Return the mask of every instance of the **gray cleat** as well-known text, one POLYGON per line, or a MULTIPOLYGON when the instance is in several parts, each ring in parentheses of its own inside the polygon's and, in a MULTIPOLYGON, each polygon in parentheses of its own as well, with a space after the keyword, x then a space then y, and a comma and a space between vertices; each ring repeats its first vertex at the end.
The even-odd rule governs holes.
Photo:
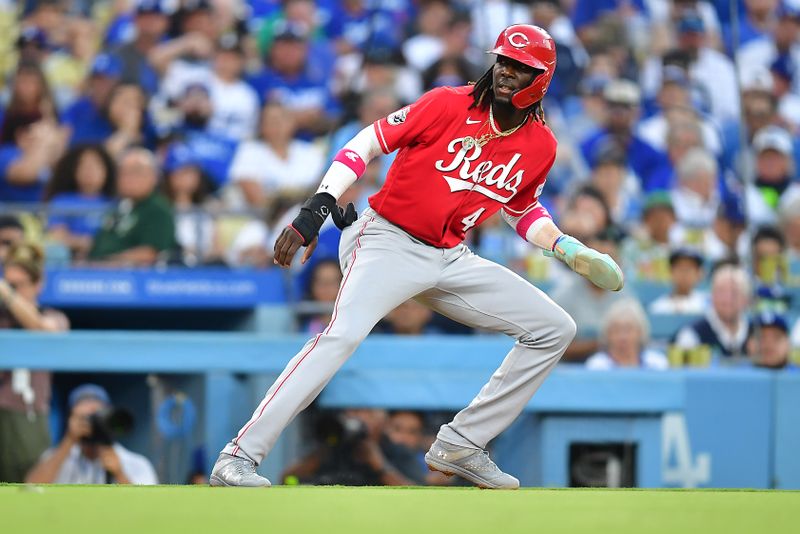
POLYGON ((212 470, 209 481, 211 486, 230 486, 253 487, 267 487, 272 485, 269 480, 257 474, 255 468, 255 463, 248 459, 230 455, 225 453, 221 453, 216 462, 212 470))
POLYGON ((442 472, 446 475, 458 475, 477 485, 482 488, 491 489, 518 489, 520 485, 518 479, 501 471, 491 459, 485 450, 458 446, 437 439, 425 456, 425 461, 430 470, 442 472))

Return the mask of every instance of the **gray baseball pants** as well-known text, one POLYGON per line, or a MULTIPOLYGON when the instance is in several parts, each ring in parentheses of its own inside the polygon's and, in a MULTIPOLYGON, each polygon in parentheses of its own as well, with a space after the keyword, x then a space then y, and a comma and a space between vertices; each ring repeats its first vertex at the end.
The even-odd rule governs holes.
POLYGON ((413 298, 442 314, 464 324, 507 334, 517 340, 499 368, 470 404, 439 430, 438 438, 462 446, 482 448, 513 422, 553 368, 575 335, 576 325, 572 318, 540 290, 506 268, 475 255, 463 244, 447 249, 434 248, 423 243, 368 208, 358 221, 343 231, 340 246, 340 261, 343 278, 331 320, 325 331, 311 339, 292 360, 270 388, 250 419, 222 452, 250 458, 258 464, 269 453, 284 428, 311 403, 381 318, 406 300, 413 298))

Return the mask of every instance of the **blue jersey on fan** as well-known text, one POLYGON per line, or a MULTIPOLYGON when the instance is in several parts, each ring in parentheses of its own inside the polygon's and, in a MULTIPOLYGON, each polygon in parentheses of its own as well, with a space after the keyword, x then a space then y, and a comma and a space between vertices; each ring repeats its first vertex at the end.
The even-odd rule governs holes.
POLYGON ((38 202, 41 198, 46 180, 50 173, 42 174, 36 182, 28 185, 18 185, 9 183, 7 176, 8 168, 17 160, 22 157, 23 153, 21 149, 15 145, 10 144, 0 146, 0 202, 18 202, 22 203, 33 202, 38 202))
POLYGON ((184 162, 190 161, 196 163, 212 180, 215 187, 223 185, 227 180, 229 168, 237 148, 237 141, 221 136, 203 131, 189 131, 182 139, 170 145, 165 160, 164 167, 168 172, 184 162))

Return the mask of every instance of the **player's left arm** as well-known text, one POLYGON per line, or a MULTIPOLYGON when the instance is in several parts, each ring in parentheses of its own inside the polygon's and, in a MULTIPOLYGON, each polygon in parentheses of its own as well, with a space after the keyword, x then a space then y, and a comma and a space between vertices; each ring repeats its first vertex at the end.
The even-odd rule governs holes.
POLYGON ((539 203, 538 198, 543 189, 547 174, 554 160, 554 156, 534 183, 535 190, 532 201, 528 206, 507 206, 502 209, 502 217, 525 240, 543 249, 545 255, 554 256, 563 262, 574 271, 590 280, 599 287, 614 291, 620 291, 624 284, 624 276, 619 266, 609 255, 601 253, 585 245, 573 237, 562 232, 557 226, 546 208, 539 203))

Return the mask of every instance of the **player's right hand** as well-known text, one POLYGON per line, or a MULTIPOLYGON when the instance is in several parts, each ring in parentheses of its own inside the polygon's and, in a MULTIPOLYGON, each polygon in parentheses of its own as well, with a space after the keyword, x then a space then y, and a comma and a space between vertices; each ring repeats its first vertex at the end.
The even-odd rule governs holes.
MULTIPOLYGON (((297 251, 304 244, 304 239, 294 227, 290 225, 285 228, 276 241, 274 248, 274 263, 282 267, 289 267, 297 251)), ((304 264, 312 254, 318 243, 318 237, 315 236, 307 246, 301 261, 304 264)))

